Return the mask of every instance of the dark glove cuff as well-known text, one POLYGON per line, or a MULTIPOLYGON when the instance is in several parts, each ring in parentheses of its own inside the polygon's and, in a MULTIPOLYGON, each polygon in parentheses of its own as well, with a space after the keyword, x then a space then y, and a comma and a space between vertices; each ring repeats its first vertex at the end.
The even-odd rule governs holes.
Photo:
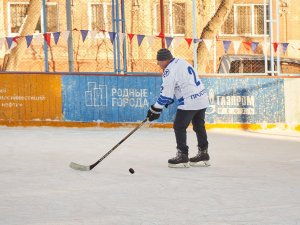
POLYGON ((151 104, 150 111, 155 114, 160 114, 162 111, 162 109, 157 108, 152 105, 151 104))

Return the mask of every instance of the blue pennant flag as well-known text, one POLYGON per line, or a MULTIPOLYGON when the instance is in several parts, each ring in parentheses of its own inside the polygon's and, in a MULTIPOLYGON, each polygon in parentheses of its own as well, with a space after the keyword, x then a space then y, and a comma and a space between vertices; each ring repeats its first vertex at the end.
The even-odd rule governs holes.
POLYGON ((29 47, 32 41, 33 37, 33 35, 28 35, 26 36, 25 36, 27 45, 27 49, 29 47))
POLYGON ((53 35, 55 43, 56 44, 57 44, 60 36, 61 32, 54 32, 53 35))
POLYGON ((82 36, 83 42, 84 42, 86 38, 89 31, 90 30, 80 30, 82 36))
POLYGON ((195 38, 194 41, 195 44, 201 42, 202 40, 203 39, 199 39, 195 38))
POLYGON ((223 45, 225 53, 227 53, 231 44, 231 41, 227 40, 224 40, 223 43, 223 45))
POLYGON ((113 45, 115 40, 116 34, 116 32, 108 32, 110 37, 110 39, 112 43, 113 45))
POLYGON ((8 48, 10 49, 13 41, 13 37, 6 37, 7 45, 8 43, 8 48))
POLYGON ((251 44, 251 48, 253 52, 255 52, 259 43, 260 42, 252 42, 251 44))
POLYGON ((172 37, 165 37, 167 45, 167 47, 168 49, 171 44, 174 38, 172 37))
POLYGON ((138 42, 138 46, 140 46, 145 36, 146 35, 139 35, 138 33, 137 38, 138 42))
POLYGON ((285 54, 288 46, 290 44, 288 43, 281 43, 283 53, 285 54))

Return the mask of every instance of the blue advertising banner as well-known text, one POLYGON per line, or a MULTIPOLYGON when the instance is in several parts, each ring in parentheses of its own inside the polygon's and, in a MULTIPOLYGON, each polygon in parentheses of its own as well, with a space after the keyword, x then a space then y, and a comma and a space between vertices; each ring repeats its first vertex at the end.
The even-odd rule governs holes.
MULTIPOLYGON (((151 104, 155 102, 159 95, 161 82, 161 77, 157 76, 91 76, 70 75, 62 77, 63 87, 63 112, 65 121, 102 122, 138 122, 144 119, 151 104)), ((284 96, 284 80, 277 78, 253 78, 249 77, 241 78, 221 78, 201 78, 205 85, 211 104, 207 110, 206 117, 207 123, 279 123, 285 121, 284 96)), ((173 122, 176 110, 176 103, 163 110, 161 118, 156 122, 173 122)))
POLYGON ((205 84, 209 97, 210 105, 206 112, 206 121, 209 123, 249 123, 253 124, 258 123, 282 123, 285 121, 284 88, 284 79, 276 78, 262 78, 245 77, 241 78, 204 78, 202 79, 205 84))
MULTIPOLYGON (((159 95, 161 82, 161 77, 141 76, 79 76, 73 75, 71 76, 63 76, 63 112, 65 121, 80 121, 89 122, 93 121, 100 122, 138 122, 144 119, 151 104, 154 104, 159 95)), ((171 119, 175 111, 175 106, 171 106, 166 109, 158 122, 169 122, 171 119)))

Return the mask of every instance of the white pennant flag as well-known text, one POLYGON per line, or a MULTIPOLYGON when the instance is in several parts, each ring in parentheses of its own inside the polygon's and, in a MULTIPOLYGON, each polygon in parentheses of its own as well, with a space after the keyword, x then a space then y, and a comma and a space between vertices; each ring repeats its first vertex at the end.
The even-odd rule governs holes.
POLYGON ((17 46, 17 43, 14 41, 13 40, 11 46, 9 50, 11 50, 17 46))
POLYGON ((104 39, 104 34, 101 30, 101 33, 100 31, 98 35, 100 39, 104 39))
POLYGON ((241 42, 240 40, 235 41, 237 40, 233 41, 233 46, 235 54, 237 54, 238 50, 240 46, 241 42))
POLYGON ((90 34, 91 39, 94 40, 96 37, 98 33, 99 32, 94 30, 89 32, 90 34))
POLYGON ((267 55, 269 49, 270 43, 262 43, 263 50, 263 54, 266 55, 267 55))
POLYGON ((4 38, 0 38, 0 50, 1 52, 4 42, 4 38))
POLYGON ((120 33, 121 42, 123 42, 126 36, 126 33, 120 33))
POLYGON ((210 39, 203 39, 204 42, 208 50, 209 51, 210 51, 212 44, 212 40, 210 39))
POLYGON ((175 47, 179 47, 179 45, 181 45, 184 40, 184 38, 182 37, 177 37, 174 39, 174 43, 175 47))
POLYGON ((70 31, 64 31, 61 33, 65 41, 67 42, 70 34, 70 31))
POLYGON ((39 44, 44 45, 44 38, 43 34, 38 34, 34 35, 34 38, 37 39, 39 44))
POLYGON ((153 45, 154 37, 155 36, 147 36, 147 40, 150 47, 153 45))

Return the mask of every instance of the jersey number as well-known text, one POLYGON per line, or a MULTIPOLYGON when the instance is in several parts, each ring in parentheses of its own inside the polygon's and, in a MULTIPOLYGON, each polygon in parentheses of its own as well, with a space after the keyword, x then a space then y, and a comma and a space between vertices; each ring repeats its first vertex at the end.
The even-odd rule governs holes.
POLYGON ((197 78, 196 74, 194 70, 190 65, 188 68, 188 72, 189 74, 194 76, 194 81, 197 87, 198 86, 202 83, 197 79, 197 78))

